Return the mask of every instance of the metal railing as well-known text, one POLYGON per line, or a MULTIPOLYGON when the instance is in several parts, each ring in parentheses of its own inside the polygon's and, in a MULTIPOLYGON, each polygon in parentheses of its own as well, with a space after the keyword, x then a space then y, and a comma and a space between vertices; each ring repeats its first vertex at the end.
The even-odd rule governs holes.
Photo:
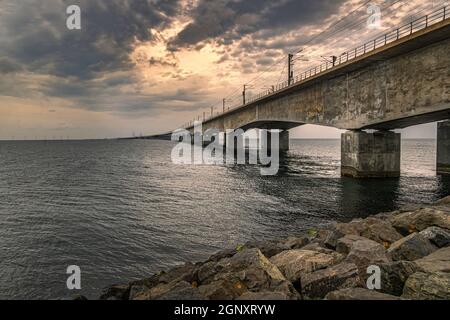
MULTIPOLYGON (((285 81, 272 86, 273 90, 267 90, 256 95, 248 98, 245 105, 249 104, 258 100, 275 94, 282 90, 308 80, 340 65, 347 63, 368 53, 388 45, 392 43, 445 20, 449 18, 449 7, 447 6, 414 20, 409 23, 390 31, 367 42, 336 57, 335 63, 327 62, 307 70, 293 78, 289 85, 289 81, 285 81)), ((241 103, 227 108, 226 112, 245 106, 241 103)), ((219 115, 212 115, 206 118, 202 121, 206 121, 216 117, 219 115)))

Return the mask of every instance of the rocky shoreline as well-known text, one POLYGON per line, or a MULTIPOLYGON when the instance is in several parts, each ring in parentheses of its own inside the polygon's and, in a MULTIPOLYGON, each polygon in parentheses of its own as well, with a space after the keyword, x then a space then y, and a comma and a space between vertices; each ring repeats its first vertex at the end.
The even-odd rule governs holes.
POLYGON ((330 300, 391 300, 408 299, 419 300, 450 299, 450 196, 432 205, 407 207, 397 211, 380 214, 348 223, 333 223, 326 227, 310 231, 306 234, 268 242, 253 242, 217 253, 204 262, 194 264, 189 263, 129 284, 112 286, 104 290, 99 299, 104 300, 305 300, 325 299, 330 300), (379 270, 381 289, 369 290, 366 285, 372 274, 372 270, 379 270))

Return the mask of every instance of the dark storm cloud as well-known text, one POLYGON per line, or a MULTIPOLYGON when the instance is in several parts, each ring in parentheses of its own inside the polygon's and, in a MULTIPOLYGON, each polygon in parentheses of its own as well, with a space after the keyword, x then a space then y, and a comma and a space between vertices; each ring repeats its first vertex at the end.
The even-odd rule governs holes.
POLYGON ((226 43, 230 44, 234 40, 242 38, 242 36, 266 29, 271 29, 273 33, 280 29, 286 31, 290 28, 317 23, 336 12, 338 8, 345 0, 286 0, 282 1, 264 0, 201 0, 200 4, 192 11, 193 22, 186 26, 170 43, 169 47, 173 50, 182 47, 193 46, 202 41, 214 39, 222 43, 226 43))
POLYGON ((100 0, 96 1, 84 0, 73 1, 63 0, 27 0, 8 2, 7 11, 0 17, 0 26, 4 32, 0 34, 0 52, 2 56, 14 57, 15 61, 29 71, 33 72, 58 76, 69 76, 81 79, 91 79, 99 73, 125 70, 133 66, 128 58, 136 39, 144 41, 152 39, 148 28, 164 25, 169 22, 170 17, 175 15, 178 7, 178 1, 115 0, 100 0), (82 16, 82 30, 67 30, 66 25, 66 7, 73 4, 80 5, 82 16))

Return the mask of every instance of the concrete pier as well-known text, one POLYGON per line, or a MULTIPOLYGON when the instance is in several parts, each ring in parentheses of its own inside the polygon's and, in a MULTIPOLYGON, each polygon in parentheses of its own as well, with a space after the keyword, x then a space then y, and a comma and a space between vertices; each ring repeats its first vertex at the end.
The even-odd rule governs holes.
MULTIPOLYGON (((290 138, 289 132, 288 130, 284 130, 279 132, 279 151, 281 152, 285 152, 289 151, 290 147, 289 136, 290 138)), ((267 149, 270 150, 271 148, 272 130, 266 130, 267 134, 267 139, 266 144, 267 142, 267 149)), ((261 139, 260 134, 264 133, 262 132, 263 131, 259 132, 259 139, 261 139)))
POLYGON ((446 174, 450 175, 450 120, 438 123, 437 136, 437 174, 446 174))
POLYGON ((362 131, 348 131, 342 135, 341 148, 341 172, 342 176, 358 178, 375 178, 400 177, 401 141, 401 134, 388 131, 380 131, 369 133, 362 131))

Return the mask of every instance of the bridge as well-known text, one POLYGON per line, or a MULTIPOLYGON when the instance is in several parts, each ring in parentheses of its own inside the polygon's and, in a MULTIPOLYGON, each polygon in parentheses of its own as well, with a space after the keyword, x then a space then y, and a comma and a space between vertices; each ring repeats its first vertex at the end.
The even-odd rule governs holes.
MULTIPOLYGON (((367 177, 398 177, 400 173, 401 135, 391 130, 432 122, 448 120, 438 124, 438 144, 437 167, 438 173, 450 174, 450 100, 450 30, 449 7, 445 7, 391 31, 343 54, 324 64, 313 68, 294 78, 290 73, 287 80, 242 105, 209 118, 203 118, 202 130, 218 129, 222 132, 239 129, 247 130, 254 129, 280 130, 280 145, 285 151, 289 149, 289 129, 308 124, 332 127, 348 130, 342 136, 342 156, 341 161, 342 175, 360 178, 367 177)), ((184 128, 193 132, 193 122, 189 122, 184 128)))

